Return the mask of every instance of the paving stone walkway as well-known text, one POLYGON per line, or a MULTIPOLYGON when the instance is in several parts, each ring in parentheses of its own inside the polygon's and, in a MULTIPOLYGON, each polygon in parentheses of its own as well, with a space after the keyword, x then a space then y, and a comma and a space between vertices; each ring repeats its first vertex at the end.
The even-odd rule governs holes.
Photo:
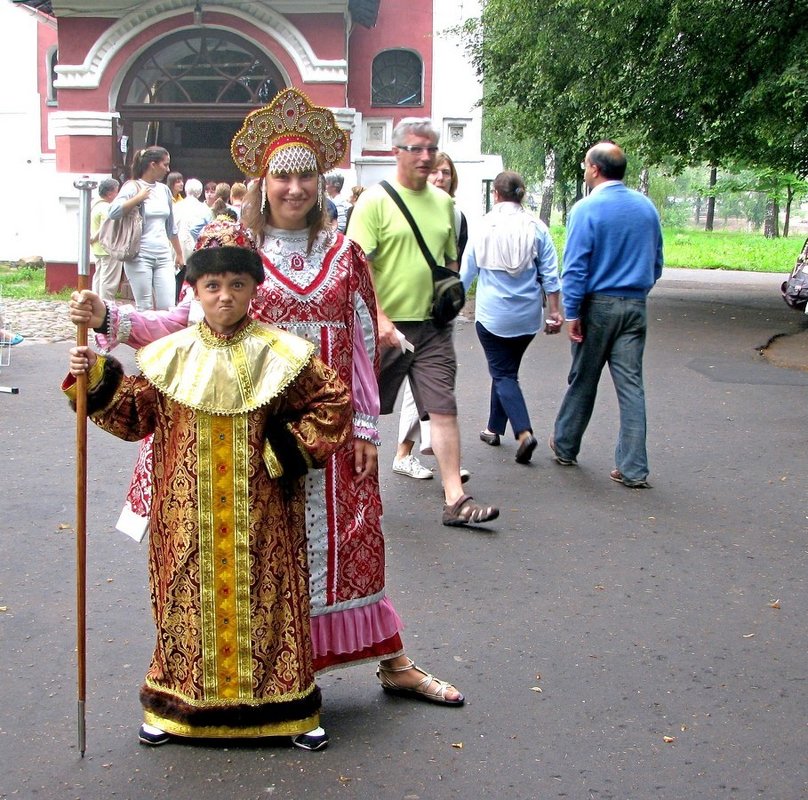
POLYGON ((29 342, 51 343, 75 339, 76 329, 68 318, 68 305, 67 301, 29 300, 5 298, 2 302, 4 313, 4 325, 7 330, 23 335, 26 339, 19 347, 29 342))

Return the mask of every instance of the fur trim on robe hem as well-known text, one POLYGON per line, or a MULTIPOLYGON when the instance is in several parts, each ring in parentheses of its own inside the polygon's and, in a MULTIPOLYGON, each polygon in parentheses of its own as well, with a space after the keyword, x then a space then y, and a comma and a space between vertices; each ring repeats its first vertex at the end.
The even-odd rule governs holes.
POLYGON ((206 708, 194 706, 171 694, 144 685, 140 692, 140 700, 144 709, 153 713, 157 716, 194 727, 226 727, 235 729, 252 727, 308 718, 317 713, 321 706, 321 693, 319 687, 313 685, 311 691, 305 697, 285 702, 266 702, 256 705, 235 703, 226 705, 219 704, 206 708))

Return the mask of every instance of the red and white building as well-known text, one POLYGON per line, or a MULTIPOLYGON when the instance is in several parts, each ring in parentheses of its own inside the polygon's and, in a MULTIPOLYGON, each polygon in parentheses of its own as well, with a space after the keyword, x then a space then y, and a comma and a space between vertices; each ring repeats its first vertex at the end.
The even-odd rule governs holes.
POLYGON ((483 181, 494 176, 480 152, 480 85, 452 28, 479 12, 479 0, 148 0, 52 0, 51 5, 33 0, 0 0, 0 20, 6 45, 0 54, 6 80, 0 118, 0 141, 9 180, 0 202, 3 224, 0 259, 11 260, 39 254, 48 263, 51 288, 59 265, 75 265, 78 248, 78 192, 72 183, 84 174, 96 180, 126 174, 133 150, 149 144, 160 144, 171 152, 172 166, 186 177, 231 182, 241 178, 229 156, 229 143, 247 113, 287 86, 299 87, 316 103, 330 107, 351 138, 350 157, 342 166, 347 186, 373 184, 392 171, 391 135, 394 125, 405 116, 431 117, 441 133, 440 145, 455 159, 461 177, 457 201, 472 221, 482 214, 483 181))

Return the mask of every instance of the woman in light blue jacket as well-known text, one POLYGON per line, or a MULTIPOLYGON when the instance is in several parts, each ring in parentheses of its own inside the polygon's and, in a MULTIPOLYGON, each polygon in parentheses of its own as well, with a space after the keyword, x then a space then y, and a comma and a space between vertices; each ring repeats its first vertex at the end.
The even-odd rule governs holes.
POLYGON ((557 333, 564 322, 559 303, 560 291, 557 254, 547 227, 521 206, 527 190, 519 173, 504 171, 497 176, 493 185, 494 207, 483 219, 464 256, 460 276, 467 291, 477 276, 475 312, 477 334, 485 353, 491 378, 490 407, 487 426, 480 434, 480 440, 492 446, 498 446, 509 421, 518 445, 515 460, 521 464, 528 464, 537 444, 517 374, 525 351, 543 325, 543 298, 547 297, 548 311, 545 327, 546 333, 557 333))

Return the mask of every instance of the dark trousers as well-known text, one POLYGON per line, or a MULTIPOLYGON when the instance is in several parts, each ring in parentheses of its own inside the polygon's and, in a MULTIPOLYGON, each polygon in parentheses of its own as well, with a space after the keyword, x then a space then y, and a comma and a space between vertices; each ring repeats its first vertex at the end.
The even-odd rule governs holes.
POLYGON ((518 373, 525 351, 534 338, 535 334, 513 337, 501 337, 491 333, 481 323, 476 322, 477 335, 485 353, 491 378, 490 407, 487 427, 490 432, 504 435, 506 422, 510 421, 512 431, 515 437, 526 430, 532 432, 528 411, 519 382, 518 373))
POLYGON ((554 442, 556 454, 573 460, 579 453, 582 439, 592 414, 603 367, 608 364, 618 399, 620 424, 615 453, 615 465, 629 481, 645 481, 649 471, 646 447, 646 410, 643 377, 643 357, 647 326, 646 300, 596 294, 589 297, 581 313, 584 336, 583 342, 572 345, 572 364, 568 378, 568 387, 555 423, 554 442))

